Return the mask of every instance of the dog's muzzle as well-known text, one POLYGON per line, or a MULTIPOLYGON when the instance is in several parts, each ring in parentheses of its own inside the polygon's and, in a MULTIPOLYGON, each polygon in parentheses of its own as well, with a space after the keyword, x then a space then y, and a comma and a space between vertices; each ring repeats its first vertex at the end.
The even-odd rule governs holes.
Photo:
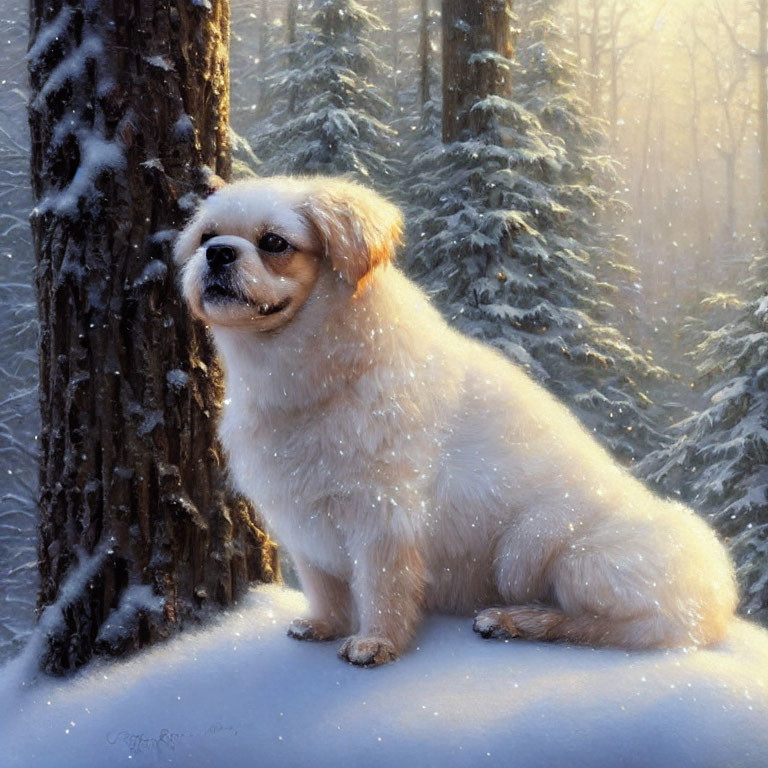
POLYGON ((212 243, 206 247, 205 253, 207 268, 203 281, 203 300, 210 304, 221 304, 231 302, 241 303, 255 308, 259 315, 266 316, 282 311, 290 304, 290 298, 286 298, 275 304, 264 303, 256 304, 238 290, 233 282, 232 267, 238 259, 237 249, 232 245, 224 243, 212 243))
POLYGON ((207 247, 205 252, 207 267, 203 282, 203 299, 208 302, 237 301, 244 302, 246 298, 242 296, 234 289, 230 267, 237 260, 237 252, 235 248, 226 244, 212 244, 207 247))

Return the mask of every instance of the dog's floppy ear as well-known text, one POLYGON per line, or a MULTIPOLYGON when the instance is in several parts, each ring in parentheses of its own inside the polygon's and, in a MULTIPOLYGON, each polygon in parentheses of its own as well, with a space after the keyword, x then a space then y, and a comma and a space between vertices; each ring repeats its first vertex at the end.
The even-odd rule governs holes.
POLYGON ((373 269, 393 258, 395 249, 400 241, 403 223, 399 209, 371 190, 355 183, 334 179, 321 182, 303 207, 303 212, 318 233, 325 254, 330 261, 333 269, 342 275, 347 282, 355 286, 373 269))

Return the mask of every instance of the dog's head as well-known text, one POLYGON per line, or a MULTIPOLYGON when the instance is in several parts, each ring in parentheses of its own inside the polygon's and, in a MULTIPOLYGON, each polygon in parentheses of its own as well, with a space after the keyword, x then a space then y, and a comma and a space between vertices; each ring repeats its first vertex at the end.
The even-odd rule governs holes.
POLYGON ((255 330, 272 330, 289 322, 312 292, 323 271, 336 273, 352 295, 374 269, 392 259, 403 225, 398 209, 370 190, 352 182, 326 177, 306 178, 274 177, 240 182, 220 188, 206 200, 176 241, 175 258, 182 268, 182 292, 194 315, 211 325, 251 327, 255 330))

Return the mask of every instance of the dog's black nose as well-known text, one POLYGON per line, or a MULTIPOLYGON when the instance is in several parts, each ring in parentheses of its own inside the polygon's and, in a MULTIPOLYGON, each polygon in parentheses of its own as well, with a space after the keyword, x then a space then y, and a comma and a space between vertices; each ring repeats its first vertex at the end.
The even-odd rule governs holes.
POLYGON ((219 269, 235 261, 237 256, 236 251, 232 246, 219 244, 208 246, 206 250, 206 257, 208 265, 212 269, 219 269))

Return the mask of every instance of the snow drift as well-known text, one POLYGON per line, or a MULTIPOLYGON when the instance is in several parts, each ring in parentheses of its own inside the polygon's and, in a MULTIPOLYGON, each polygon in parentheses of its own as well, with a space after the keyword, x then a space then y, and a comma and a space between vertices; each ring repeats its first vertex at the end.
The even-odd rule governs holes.
POLYGON ((269 768, 273 766, 442 766, 514 765, 518 768, 562 766, 570 768, 666 767, 766 768, 768 759, 768 634, 752 625, 737 621, 724 644, 711 650, 633 653, 517 641, 507 643, 480 640, 467 618, 433 617, 425 624, 412 649, 400 662, 373 670, 356 669, 336 659, 336 644, 303 644, 285 637, 287 622, 305 608, 302 594, 282 587, 261 587, 214 625, 122 662, 95 664, 69 681, 32 680, 21 656, 5 667, 0 678, 0 764, 6 768, 156 766, 269 768))

